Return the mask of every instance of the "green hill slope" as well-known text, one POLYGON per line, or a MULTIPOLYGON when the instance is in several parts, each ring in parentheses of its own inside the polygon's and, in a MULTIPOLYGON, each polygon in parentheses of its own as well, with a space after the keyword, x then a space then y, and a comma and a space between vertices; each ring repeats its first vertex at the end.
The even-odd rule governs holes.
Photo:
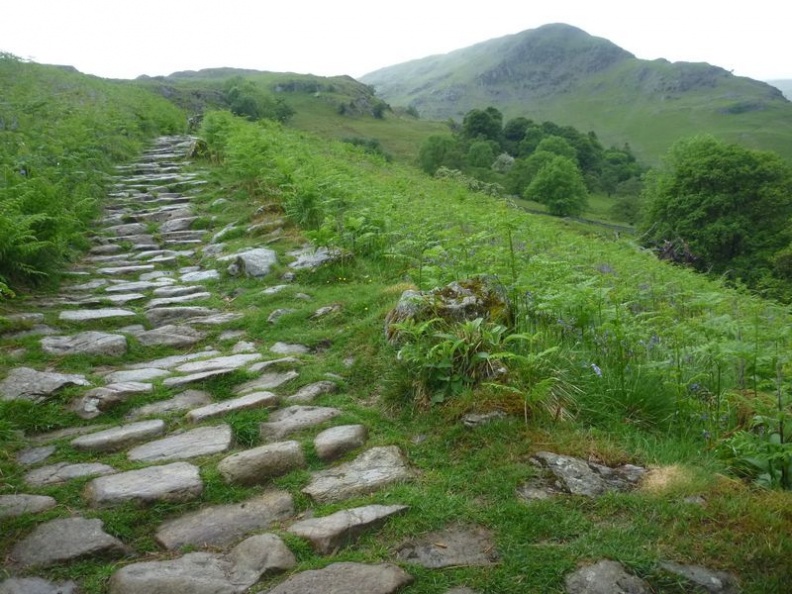
POLYGON ((765 81, 769 84, 775 87, 781 91, 787 99, 792 98, 792 79, 777 79, 775 80, 771 80, 765 81))
POLYGON ((594 37, 577 28, 561 24, 554 24, 485 42, 444 55, 434 56, 378 70, 362 77, 362 81, 373 86, 383 99, 394 105, 412 106, 429 119, 458 118, 472 108, 494 105, 508 117, 524 116, 540 121, 549 120, 583 129, 594 129, 606 144, 630 144, 641 158, 654 162, 677 138, 705 132, 752 147, 774 150, 792 158, 792 106, 774 86, 747 78, 734 76, 721 68, 701 63, 671 63, 665 60, 643 61, 605 39, 594 37))

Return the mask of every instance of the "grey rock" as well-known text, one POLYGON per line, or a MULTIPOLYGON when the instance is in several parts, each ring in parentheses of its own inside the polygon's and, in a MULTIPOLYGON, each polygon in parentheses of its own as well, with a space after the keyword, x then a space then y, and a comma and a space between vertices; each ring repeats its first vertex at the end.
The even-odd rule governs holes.
POLYGON ((507 417, 506 413, 499 410, 488 412, 489 413, 471 413, 467 414, 462 417, 462 423, 468 427, 475 427, 487 424, 493 421, 503 419, 507 417))
POLYGON ((317 319, 341 311, 342 307, 343 306, 336 304, 328 306, 325 306, 318 309, 309 317, 312 319, 317 319))
POLYGON ((246 337, 246 332, 243 330, 228 330, 224 331, 219 335, 218 340, 225 342, 227 341, 236 340, 246 337))
POLYGON ((71 581, 60 583, 54 583, 38 577, 30 577, 28 578, 10 578, 0 583, 0 594, 78 594, 78 589, 76 583, 71 581))
POLYGON ((226 400, 190 410, 186 415, 187 419, 193 422, 200 422, 210 418, 224 415, 234 411, 251 409, 252 408, 271 408, 276 406, 279 400, 278 396, 270 392, 256 392, 247 394, 238 398, 226 400))
POLYGON ((223 452, 228 450, 231 446, 232 438, 231 428, 224 423, 216 426, 202 427, 173 435, 135 447, 127 453, 128 458, 133 461, 156 462, 174 460, 180 460, 223 452))
POLYGON ((129 550, 122 542, 103 531, 103 522, 98 519, 89 519, 74 517, 54 520, 38 526, 26 537, 17 543, 11 551, 11 556, 15 563, 22 567, 45 567, 89 557, 103 557, 116 558, 128 554, 129 550))
POLYGON ((44 319, 44 315, 41 313, 36 313, 31 312, 25 313, 12 314, 4 316, 7 319, 13 322, 21 323, 26 324, 34 324, 43 323, 44 319))
POLYGON ((295 404, 299 404, 311 402, 320 395, 334 393, 337 391, 338 387, 335 382, 327 380, 323 380, 304 386, 292 395, 287 398, 287 402, 295 404))
POLYGON ((202 253, 203 257, 208 258, 213 258, 222 254, 225 249, 226 244, 221 242, 221 243, 205 245, 202 249, 202 253))
POLYGON ((276 324, 280 318, 284 316, 295 312, 296 310, 289 308, 279 308, 272 311, 268 316, 267 321, 271 324, 276 324))
POLYGON ((271 414, 268 422, 260 423, 260 432, 262 439, 270 441, 281 439, 297 431, 323 423, 339 415, 341 411, 335 408, 294 405, 280 410, 271 414))
POLYGON ((406 511, 409 506, 399 505, 371 505, 340 511, 322 518, 312 518, 296 522, 288 528, 289 532, 308 540, 317 553, 325 555, 333 554, 338 550, 353 543, 364 531, 376 528, 381 525, 392 515, 406 511))
POLYGON ((151 293, 158 297, 173 297, 198 293, 204 292, 204 288, 200 285, 171 285, 157 288, 151 293))
POLYGON ((227 225, 222 229, 218 232, 214 234, 209 243, 211 244, 215 244, 217 243, 226 236, 233 231, 239 227, 232 223, 227 225))
POLYGON ((285 441, 266 445, 238 452, 227 457, 220 461, 217 467, 219 472, 228 483, 244 485, 251 485, 260 484, 298 468, 303 468, 306 464, 302 449, 299 443, 295 441, 285 441))
POLYGON ((72 438, 81 435, 97 431, 109 427, 108 425, 93 425, 91 426, 71 427, 31 436, 27 440, 32 444, 48 444, 59 440, 72 438))
POLYGON ((98 268, 96 272, 102 274, 113 276, 119 276, 138 273, 142 272, 153 271, 155 267, 153 264, 138 264, 138 265, 106 267, 98 268))
POLYGON ((413 581, 413 577, 397 566, 392 564, 385 563, 372 565, 348 562, 341 562, 332 564, 322 569, 304 571, 293 575, 279 585, 268 591, 268 594, 348 594, 352 593, 361 594, 393 594, 413 581))
POLYGON ((211 396, 206 392, 198 390, 188 390, 170 399, 142 406, 129 412, 126 417, 127 421, 148 416, 160 415, 175 412, 179 412, 206 405, 211 403, 211 396))
POLYGON ((188 545, 224 547, 251 533, 265 530, 291 517, 294 513, 294 504, 292 496, 288 492, 276 490, 266 492, 253 498, 237 503, 206 507, 166 522, 159 527, 154 538, 169 551, 188 545))
POLYGON ((43 461, 53 454, 56 450, 55 446, 39 446, 25 449, 17 453, 16 458, 17 463, 23 466, 30 466, 43 461))
POLYGON ((168 220, 160 225, 160 232, 167 233, 177 231, 187 230, 194 221, 197 220, 197 217, 186 217, 184 218, 177 218, 168 220))
POLYGON ((310 349, 306 346, 298 344, 292 344, 280 342, 276 342, 269 350, 274 353, 285 355, 306 354, 310 352, 310 349))
POLYGON ((416 542, 412 542, 400 547, 397 553, 397 558, 404 562, 413 563, 429 568, 437 568, 467 566, 485 566, 490 565, 498 561, 498 554, 495 549, 495 545, 491 532, 481 527, 467 527, 455 526, 426 536, 416 542))
POLYGON ((29 513, 33 514, 42 512, 55 507, 57 503, 54 498, 48 496, 24 494, 12 494, 10 495, 0 495, 0 518, 9 517, 14 517, 29 513))
POLYGON ((94 507, 103 507, 128 502, 146 503, 158 501, 188 501, 199 496, 204 488, 200 478, 198 468, 186 462, 176 462, 167 465, 155 466, 98 478, 90 482, 85 491, 85 497, 94 507))
POLYGON ((158 326, 169 324, 176 321, 181 321, 203 316, 219 313, 215 310, 207 307, 185 306, 177 307, 158 307, 147 310, 145 314, 146 319, 153 325, 158 326))
POLYGON ((671 562, 663 562, 659 564, 663 570, 685 579, 693 586, 701 589, 709 594, 739 594, 740 590, 739 584, 737 579, 734 575, 720 571, 716 571, 697 565, 684 565, 671 562))
POLYGON ((38 324, 26 330, 16 332, 6 335, 10 339, 16 340, 21 338, 25 338, 31 336, 46 336, 58 334, 58 331, 51 327, 43 324, 38 324))
POLYGON ((186 303, 203 300, 211 298, 211 293, 205 292, 200 292, 196 293, 188 294, 178 296, 157 298, 150 300, 146 307, 149 308, 159 307, 176 304, 186 303))
MULTIPOLYGON (((105 286, 110 282, 106 279, 96 279, 85 283, 79 284, 66 287, 66 290, 71 291, 93 291, 100 288, 105 286)), ((118 249, 117 246, 105 246, 105 247, 114 249, 118 249)))
POLYGON ((191 346, 206 338, 206 334, 186 325, 169 325, 171 324, 140 333, 136 337, 139 342, 145 346, 163 346, 184 347, 191 346))
POLYGON ((83 451, 110 452, 119 450, 138 442, 162 435, 165 430, 165 424, 161 419, 134 423, 78 437, 70 443, 75 449, 83 451))
POLYGON ((176 371, 184 373, 203 372, 218 369, 239 369, 246 366, 251 363, 261 359, 262 355, 257 352, 252 354, 239 354, 197 361, 186 363, 176 367, 176 371))
POLYGON ((567 594, 650 594, 651 588, 641 579, 628 573, 620 563, 608 560, 603 560, 598 563, 581 568, 565 577, 565 583, 567 594))
POLYGON ((283 541, 277 536, 273 534, 257 534, 246 539, 232 549, 227 556, 228 560, 234 565, 234 582, 256 583, 265 574, 285 571, 296 566, 298 561, 283 541))
POLYGON ((79 322, 96 320, 128 317, 132 317, 136 315, 133 311, 115 308, 102 308, 100 309, 89 309, 62 311, 59 315, 60 321, 75 321, 79 322))
POLYGON ((411 479, 413 475, 397 446, 373 448, 361 454, 354 460, 329 469, 313 473, 310 484, 302 490, 315 500, 322 503, 340 501, 354 496, 367 494, 393 483, 411 479))
POLYGON ((176 282, 171 280, 174 275, 175 274, 171 271, 156 270, 151 272, 141 274, 139 277, 139 281, 150 281, 155 280, 176 282))
POLYGON ((279 284, 281 285, 276 285, 263 290, 261 292, 262 295, 273 295, 278 293, 286 289, 290 288, 290 285, 284 284, 279 284))
POLYGON ((132 223, 109 227, 106 230, 119 237, 125 237, 130 235, 143 234, 147 232, 147 228, 146 225, 139 223, 132 223))
POLYGON ((279 373, 278 372, 265 374, 258 378, 242 384, 234 389, 234 393, 243 394, 255 391, 269 390, 280 386, 299 376, 298 372, 291 370, 290 371, 279 373))
MULTIPOLYGON (((166 277, 159 277, 155 280, 149 280, 133 282, 125 282, 114 284, 106 288, 104 292, 113 293, 123 293, 136 292, 161 287, 176 282, 171 279, 166 277)), ((150 273, 147 275, 140 275, 143 276, 149 276, 155 273, 150 273)))
POLYGON ((268 248, 255 248, 231 255, 218 258, 218 261, 227 261, 232 260, 232 264, 228 268, 229 275, 242 274, 248 277, 258 278, 267 275, 275 264, 277 264, 277 254, 272 250, 268 248))
POLYGON ((127 365, 127 369, 143 369, 148 368, 171 369, 190 361, 209 358, 218 356, 221 352, 211 349, 180 355, 175 355, 161 358, 150 361, 127 365))
POLYGON ((137 382, 123 382, 110 384, 87 391, 82 397, 75 400, 71 406, 75 413, 82 418, 89 419, 97 417, 102 412, 123 401, 130 396, 153 391, 153 384, 137 382))
POLYGON ((255 344, 251 342, 239 341, 232 348, 232 354, 251 353, 256 352, 257 348, 255 344))
POLYGON ((107 475, 117 472, 114 468, 108 465, 99 463, 81 463, 71 464, 63 462, 34 469, 25 475, 25 482, 31 485, 38 486, 50 485, 62 483, 77 478, 107 475))
POLYGON ((219 313, 188 319, 187 323, 193 324, 212 325, 224 325, 243 318, 243 314, 237 313, 232 313, 219 313))
POLYGON ((289 267, 295 270, 312 270, 326 263, 335 261, 341 258, 342 254, 339 250, 323 247, 315 248, 308 247, 297 251, 291 252, 288 254, 297 258, 289 264, 289 267))
MULTIPOLYGON (((292 357, 283 357, 276 359, 263 361, 253 364, 248 367, 248 370, 252 372, 260 372, 272 367, 288 365, 297 365, 302 363, 299 359, 292 357)), ((266 381, 271 381, 272 374, 261 376, 262 382, 267 377, 266 381)), ((297 373, 293 372, 295 375, 292 377, 297 377, 297 373)))
POLYGON ((333 460, 341 456, 350 451, 363 446, 368 438, 368 431, 365 426, 357 424, 358 425, 347 425, 332 427, 323 431, 316 436, 314 440, 314 447, 319 458, 326 462, 333 460))
POLYGON ((104 296, 101 299, 114 305, 122 305, 129 302, 138 301, 146 298, 145 294, 137 293, 122 293, 120 294, 112 294, 104 296))
POLYGON ((217 270, 212 269, 208 270, 190 272, 182 274, 180 278, 181 282, 201 282, 209 280, 215 280, 220 278, 220 274, 217 270))
POLYGON ((170 371, 156 368, 146 368, 144 369, 134 369, 115 371, 105 376, 105 381, 111 384, 125 383, 129 382, 138 383, 144 383, 150 380, 172 375, 170 371))
MULTIPOLYGON (((540 464, 548 469, 556 479, 556 488, 564 492, 591 497, 597 497, 608 491, 623 491, 628 490, 637 484, 645 472, 643 468, 631 465, 626 465, 616 468, 611 468, 572 457, 560 455, 549 452, 538 452, 534 457, 540 464)), ((528 488, 535 486, 530 482, 528 488)))
POLYGON ((40 402, 45 400, 50 396, 66 386, 87 386, 91 385, 83 375, 41 372, 25 367, 19 367, 11 370, 6 377, 0 384, 0 394, 3 400, 15 400, 19 399, 40 402))
POLYGON ((166 378, 163 382, 164 387, 178 387, 205 380, 214 377, 231 373, 236 370, 232 368, 223 368, 213 370, 195 373, 184 376, 166 378))

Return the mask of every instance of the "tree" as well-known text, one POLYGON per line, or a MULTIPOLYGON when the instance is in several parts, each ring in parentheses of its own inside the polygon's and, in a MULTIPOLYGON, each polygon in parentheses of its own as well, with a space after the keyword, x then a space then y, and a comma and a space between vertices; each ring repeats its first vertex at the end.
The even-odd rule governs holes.
POLYGON ((484 141, 476 141, 471 144, 467 154, 467 162, 469 166, 477 168, 485 167, 486 168, 490 167, 495 159, 495 153, 490 142, 484 141))
POLYGON ((792 213, 792 168, 774 153, 748 149, 720 141, 710 136, 700 136, 676 142, 666 156, 664 169, 649 176, 644 194, 647 204, 647 214, 643 229, 648 242, 654 245, 670 244, 677 247, 670 253, 679 253, 682 248, 693 256, 696 268, 721 273, 728 271, 751 286, 755 286, 762 276, 771 274, 774 256, 790 244, 789 224, 792 213))
POLYGON ((502 115, 496 108, 490 107, 485 110, 475 109, 469 111, 463 118, 463 135, 469 139, 478 139, 499 141, 502 129, 502 115))
POLYGON ((565 138, 558 136, 551 135, 543 138, 536 147, 536 152, 546 151, 576 161, 577 157, 576 150, 565 138))
POLYGON ((557 216, 575 216, 583 212, 587 204, 588 193, 580 171, 574 161, 566 157, 560 156, 554 156, 551 160, 541 168, 525 191, 525 197, 546 205, 550 213, 557 216))
POLYGON ((444 136, 434 135, 427 138, 427 139, 420 148, 418 160, 421 168, 430 175, 434 175, 438 168, 444 165, 448 165, 451 155, 456 148, 456 142, 451 136, 444 136))

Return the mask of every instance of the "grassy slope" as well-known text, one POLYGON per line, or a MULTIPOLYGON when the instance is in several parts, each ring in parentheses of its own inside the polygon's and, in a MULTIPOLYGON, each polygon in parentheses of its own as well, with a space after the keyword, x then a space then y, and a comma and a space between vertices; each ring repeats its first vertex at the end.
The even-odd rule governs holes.
POLYGON ((774 80, 765 81, 767 82, 782 91, 782 92, 788 99, 792 99, 792 79, 778 79, 774 80))
POLYGON ((440 56, 434 56, 386 68, 363 76, 363 81, 374 86, 384 99, 395 105, 415 105, 425 117, 438 119, 459 118, 471 108, 495 105, 508 117, 525 116, 540 121, 549 120, 597 132, 605 143, 620 145, 628 141, 642 159, 655 162, 672 142, 680 137, 706 132, 753 147, 775 150, 792 158, 792 105, 765 83, 733 76, 722 70, 708 65, 639 60, 605 40, 592 37, 574 28, 556 25, 493 40, 440 56), (723 108, 739 109, 740 104, 757 107, 742 113, 721 114, 723 108))

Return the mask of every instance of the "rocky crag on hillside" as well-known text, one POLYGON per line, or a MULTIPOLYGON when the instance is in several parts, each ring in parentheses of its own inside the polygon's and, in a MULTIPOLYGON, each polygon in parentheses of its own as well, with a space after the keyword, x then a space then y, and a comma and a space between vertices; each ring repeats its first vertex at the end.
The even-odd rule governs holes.
MULTIPOLYGON (((456 525, 391 546, 389 556, 378 563, 333 562, 333 556, 398 514, 422 513, 400 503, 347 508, 343 502, 402 481, 417 480, 417 473, 396 445, 368 446, 373 437, 365 425, 338 423, 344 410, 317 404, 339 388, 341 378, 334 376, 290 390, 300 376, 299 359, 310 351, 304 344, 278 342, 266 348, 243 330, 230 328, 241 314, 205 304, 222 303, 212 281, 229 274, 260 279, 264 294, 272 295, 286 287, 293 273, 274 279, 271 270, 279 255, 267 246, 226 254, 222 231, 214 234, 193 227, 198 219, 191 202, 205 184, 199 173, 184 171, 191 138, 162 138, 135 164, 121 167, 94 245, 58 297, 36 300, 34 310, 9 317, 27 328, 0 337, 3 343, 35 335, 49 360, 39 369, 20 365, 1 374, 0 399, 42 402, 59 397, 65 387, 75 396, 63 405, 90 423, 52 433, 23 436, 27 446, 14 454, 25 488, 23 493, 0 486, 0 518, 29 516, 31 526, 14 534, 12 547, 4 552, 6 579, 0 583, 0 594, 80 593, 81 583, 52 580, 50 570, 69 567, 86 559, 102 559, 114 565, 105 589, 112 594, 175 593, 241 593, 278 574, 266 591, 275 594, 360 592, 370 594, 397 592, 414 582, 410 565, 435 568, 490 565, 499 561, 494 535, 484 526, 456 525), (96 517, 99 512, 135 509, 144 514, 158 504, 194 504, 189 511, 164 518, 151 536, 158 551, 138 551, 96 517), (336 503, 340 511, 324 517, 312 517, 311 509, 298 514, 294 493, 273 486, 273 479, 307 467, 307 453, 296 437, 313 436, 313 450, 324 468, 313 471, 301 494, 318 504, 336 503), (258 446, 237 444, 226 416, 241 410, 262 412, 258 446), (233 503, 200 505, 210 479, 257 489, 255 497, 233 503), (59 372, 61 362, 80 355, 116 358, 117 364, 95 369, 92 375, 59 372), (288 541, 299 538, 330 562, 322 569, 302 570, 288 541), (233 386, 233 396, 220 398, 204 389, 208 380, 240 371, 253 378, 233 386), (131 409, 121 424, 102 420, 117 405, 158 391, 168 395, 131 409), (124 361, 132 348, 170 354, 132 363, 124 361), (86 483, 76 505, 67 485, 79 478, 86 483)), ((544 478, 525 485, 514 495, 529 501, 572 494, 594 498, 610 491, 632 489, 645 471, 635 466, 611 468, 543 451, 534 458, 544 478)), ((650 586, 614 561, 602 560, 566 577, 567 592, 651 592, 650 586)), ((734 577, 695 566, 668 565, 667 570, 711 592, 737 592, 734 577)), ((291 269, 313 269, 334 256, 331 252, 309 249, 292 254, 291 269)), ((461 585, 448 593, 473 593, 461 585)), ((488 419, 470 417, 470 427, 488 419)))

